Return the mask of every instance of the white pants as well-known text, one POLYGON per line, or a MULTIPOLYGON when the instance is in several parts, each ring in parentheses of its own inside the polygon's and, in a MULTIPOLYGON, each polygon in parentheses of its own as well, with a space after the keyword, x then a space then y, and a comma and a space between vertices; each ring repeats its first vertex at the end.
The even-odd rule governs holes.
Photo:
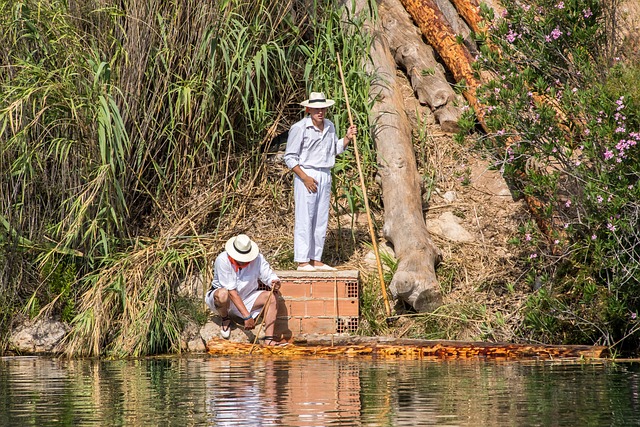
POLYGON ((300 178, 294 174, 294 192, 295 214, 294 239, 294 262, 308 262, 312 259, 317 261, 321 261, 328 223, 331 191, 331 174, 330 169, 321 169, 303 168, 304 172, 317 181, 317 193, 310 193, 300 178))
MULTIPOLYGON (((242 300, 246 308, 250 313, 253 318, 255 318, 261 313, 261 308, 254 311, 253 307, 257 299, 264 291, 256 291, 251 294, 245 299, 242 300)), ((215 292, 222 288, 217 289, 208 291, 205 296, 205 302, 212 312, 219 312, 215 304, 215 292)), ((242 318, 243 316, 229 297, 229 307, 228 312, 233 315, 242 318)))

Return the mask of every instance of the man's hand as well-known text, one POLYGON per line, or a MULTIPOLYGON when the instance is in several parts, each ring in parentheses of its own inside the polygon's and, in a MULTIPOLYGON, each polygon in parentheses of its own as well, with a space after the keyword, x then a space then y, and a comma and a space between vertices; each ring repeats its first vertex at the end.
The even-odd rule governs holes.
POLYGON ((278 292, 281 286, 281 284, 280 280, 274 280, 271 285, 274 292, 278 292))
POLYGON ((345 141, 352 142, 355 137, 357 133, 357 129, 356 125, 351 125, 347 130, 345 137, 345 141))
POLYGON ((317 191, 317 181, 313 178, 308 175, 304 178, 302 178, 302 180, 305 186, 310 193, 316 193, 317 191))
POLYGON ((255 327, 255 319, 252 317, 244 321, 244 328, 248 330, 254 329, 255 327))

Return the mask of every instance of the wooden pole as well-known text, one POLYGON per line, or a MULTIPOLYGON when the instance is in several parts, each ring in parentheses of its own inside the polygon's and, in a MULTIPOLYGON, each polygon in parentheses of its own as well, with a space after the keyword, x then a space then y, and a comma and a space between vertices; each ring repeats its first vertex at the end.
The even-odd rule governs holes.
MULTIPOLYGON (((254 339, 251 350, 250 350, 249 354, 252 354, 258 340, 264 324, 266 320, 266 316, 268 312, 268 307, 271 298, 274 292, 273 287, 273 283, 267 299, 265 304, 262 308, 260 314, 256 317, 260 317, 262 314, 262 318, 257 332, 254 339)), ((272 337, 272 339, 274 338, 276 337, 272 337)))
MULTIPOLYGON (((383 271, 378 248, 376 235, 374 229, 369 206, 366 186, 361 166, 358 147, 355 136, 353 137, 353 144, 360 181, 361 188, 363 193, 365 209, 367 214, 368 224, 372 242, 373 250, 375 254, 376 258, 379 279, 387 317, 391 317, 391 309, 387 294, 383 271)), ((346 104, 350 125, 353 125, 353 120, 349 104, 348 96, 339 53, 336 53, 339 70, 346 104)))

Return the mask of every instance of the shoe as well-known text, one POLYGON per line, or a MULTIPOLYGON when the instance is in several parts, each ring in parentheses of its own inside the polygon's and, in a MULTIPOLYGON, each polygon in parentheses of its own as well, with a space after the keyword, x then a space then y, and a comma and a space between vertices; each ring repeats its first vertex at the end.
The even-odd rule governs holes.
POLYGON ((316 271, 316 268, 310 264, 309 264, 302 266, 298 266, 297 269, 299 271, 316 271))
POLYGON ((226 317, 222 317, 221 320, 221 324, 220 333, 221 337, 225 339, 229 339, 231 331, 231 320, 228 316, 226 317))
POLYGON ((337 271, 337 269, 326 264, 324 264, 320 266, 315 266, 313 267, 317 270, 326 271, 337 271))

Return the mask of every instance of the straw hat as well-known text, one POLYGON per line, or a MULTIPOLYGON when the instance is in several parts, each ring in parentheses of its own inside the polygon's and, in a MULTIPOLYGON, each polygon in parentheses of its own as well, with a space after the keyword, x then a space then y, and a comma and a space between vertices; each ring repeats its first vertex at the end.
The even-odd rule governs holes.
POLYGON ((229 256, 239 262, 251 262, 259 255, 259 249, 256 243, 251 240, 246 234, 241 234, 231 238, 225 243, 225 249, 229 256))
POLYGON ((305 107, 316 108, 322 108, 329 107, 334 105, 335 101, 331 99, 327 99, 323 92, 311 92, 308 99, 299 104, 305 107))

